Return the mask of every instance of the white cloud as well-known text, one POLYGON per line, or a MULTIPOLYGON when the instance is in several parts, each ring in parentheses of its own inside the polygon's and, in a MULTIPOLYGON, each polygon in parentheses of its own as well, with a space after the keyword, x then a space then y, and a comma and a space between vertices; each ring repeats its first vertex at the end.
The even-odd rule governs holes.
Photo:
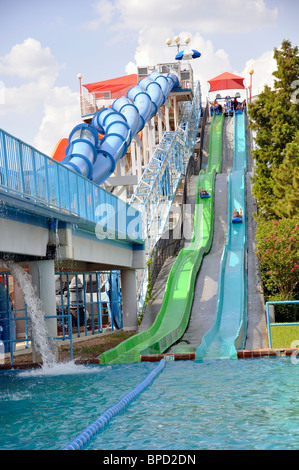
POLYGON ((88 22, 83 25, 83 28, 91 30, 96 30, 100 27, 101 23, 106 25, 111 23, 113 18, 114 14, 118 12, 116 7, 111 1, 107 0, 101 0, 94 4, 94 8, 96 13, 96 17, 92 20, 88 22))
POLYGON ((48 155, 51 155, 58 140, 62 138, 68 138, 73 127, 81 122, 79 95, 77 92, 72 92, 69 87, 65 86, 63 87, 54 87, 48 94, 44 104, 44 115, 37 134, 34 140, 34 146, 48 155))
MULTIPOLYGON (((191 61, 195 80, 199 80, 201 85, 202 99, 204 105, 206 102, 206 98, 214 99, 214 94, 209 94, 209 87, 208 80, 224 72, 229 72, 237 74, 245 78, 245 86, 248 87, 250 80, 249 70, 254 68, 253 81, 253 95, 259 93, 267 83, 271 87, 273 83, 272 73, 276 68, 276 62, 273 57, 273 51, 266 51, 258 57, 247 60, 242 70, 232 70, 229 55, 224 49, 216 49, 211 41, 203 38, 200 33, 191 34, 190 31, 182 31, 177 34, 180 36, 182 45, 181 50, 183 49, 183 39, 187 36, 191 36, 190 47, 197 50, 202 53, 201 57, 191 61)), ((176 48, 161 47, 162 41, 169 37, 173 38, 174 35, 172 31, 164 27, 160 28, 155 26, 154 28, 150 28, 140 31, 137 48, 134 57, 134 62, 130 61, 126 67, 126 73, 136 73, 137 66, 154 65, 158 63, 169 62, 175 62, 174 58, 177 51, 176 48)), ((246 90, 233 90, 230 92, 240 91, 242 99, 246 97, 246 90)))
POLYGON ((0 58, 0 73, 4 80, 3 81, 5 88, 5 101, 4 105, 0 107, 0 114, 3 115, 11 113, 18 114, 33 113, 41 104, 54 84, 59 72, 59 65, 48 47, 43 48, 40 42, 31 38, 27 38, 22 44, 18 44, 12 47, 11 51, 5 56, 0 58), (18 86, 9 86, 11 79, 16 77, 21 78, 21 84, 18 86))
MULTIPOLYGON (((209 87, 207 81, 211 78, 226 71, 233 72, 230 62, 229 54, 222 48, 216 49, 214 45, 210 40, 204 39, 203 34, 217 32, 235 34, 237 42, 237 33, 251 31, 274 25, 277 19, 278 13, 277 8, 269 9, 264 0, 211 0, 187 0, 183 2, 179 0, 145 0, 141 2, 134 0, 116 0, 113 4, 113 10, 109 9, 111 28, 120 30, 134 30, 138 36, 138 45, 135 52, 134 60, 129 62, 126 67, 126 73, 136 73, 136 66, 149 65, 166 62, 173 62, 177 50, 163 47, 166 38, 178 35, 183 39, 186 35, 191 36, 191 47, 200 51, 202 56, 192 62, 195 79, 200 79, 203 99, 207 96, 209 87)), ((269 78, 269 74, 265 71, 270 62, 267 54, 257 59, 256 84, 263 68, 266 82, 269 78)), ((101 10, 101 6, 107 5, 107 1, 100 0, 96 5, 98 14, 101 10)), ((102 21, 107 20, 107 15, 102 17, 102 21)))
POLYGON ((22 139, 21 135, 31 135, 31 140, 26 139, 27 142, 48 155, 51 154, 58 140, 63 137, 68 137, 73 127, 81 121, 79 98, 79 94, 71 91, 69 87, 55 87, 55 82, 58 76, 60 67, 48 47, 43 47, 40 42, 32 38, 28 38, 21 44, 14 45, 7 55, 0 58, 0 73, 4 80, 4 101, 0 107, 0 127, 22 139), (22 83, 18 86, 9 86, 9 81, 17 76, 22 83))
POLYGON ((92 23, 99 27, 101 23, 110 24, 113 29, 132 29, 138 31, 151 25, 182 29, 186 28, 204 33, 220 32, 235 32, 248 31, 272 25, 277 21, 278 8, 268 9, 264 0, 219 0, 187 0, 183 2, 179 0, 117 0, 113 3, 108 0, 100 0, 95 3, 96 18, 92 23))
MULTIPOLYGON (((207 81, 211 78, 225 71, 230 71, 231 67, 228 54, 222 49, 216 49, 211 41, 205 39, 198 33, 191 36, 192 40, 190 44, 191 48, 198 50, 202 54, 200 58, 195 59, 191 61, 195 80, 199 80, 201 84, 202 97, 205 102, 207 96, 209 87, 207 81)), ((126 73, 136 73, 136 66, 153 65, 158 63, 175 62, 174 58, 177 52, 176 48, 167 47, 161 48, 162 37, 164 41, 168 37, 174 37, 174 35, 170 30, 154 28, 156 29, 147 28, 147 30, 140 33, 139 39, 134 58, 135 62, 130 61, 126 67, 126 73)), ((189 31, 181 31, 179 34, 183 44, 185 38, 191 35, 189 31)))
POLYGON ((59 72, 59 66, 53 55, 48 47, 43 48, 40 42, 32 38, 28 38, 21 44, 16 44, 7 55, 0 57, 0 75, 13 75, 30 80, 38 78, 42 76, 46 77, 49 75, 56 78, 59 72))
POLYGON ((254 70, 254 74, 252 76, 252 94, 255 95, 261 92, 266 84, 272 87, 274 83, 274 78, 272 74, 277 68, 277 64, 275 59, 273 57, 273 51, 266 51, 256 59, 249 59, 246 63, 244 68, 241 74, 246 77, 246 83, 247 87, 250 83, 249 76, 249 72, 252 68, 254 70))

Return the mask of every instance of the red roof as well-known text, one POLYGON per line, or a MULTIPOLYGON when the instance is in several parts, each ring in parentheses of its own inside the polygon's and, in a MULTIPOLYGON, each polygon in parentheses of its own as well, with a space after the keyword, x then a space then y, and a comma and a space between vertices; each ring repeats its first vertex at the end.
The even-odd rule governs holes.
POLYGON ((212 92, 220 90, 233 89, 244 89, 245 87, 243 82, 245 78, 226 72, 222 74, 207 81, 210 85, 210 89, 209 92, 212 92))
POLYGON ((89 92, 98 92, 99 95, 110 90, 112 98, 117 98, 126 95, 127 91, 131 88, 137 85, 137 74, 126 75, 121 77, 89 84, 83 85, 89 92))

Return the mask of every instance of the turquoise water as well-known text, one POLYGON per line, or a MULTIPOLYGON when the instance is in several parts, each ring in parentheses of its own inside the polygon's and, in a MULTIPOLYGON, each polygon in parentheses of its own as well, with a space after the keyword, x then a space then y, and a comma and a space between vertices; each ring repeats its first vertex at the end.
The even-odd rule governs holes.
MULTIPOLYGON (((115 417, 106 429, 93 438, 86 449, 120 450, 125 449, 152 450, 249 449, 299 449, 299 398, 298 393, 299 365, 293 364, 289 358, 259 359, 209 361, 201 363, 191 361, 167 363, 163 371, 155 380, 122 414, 115 417)), ((106 366, 64 366, 57 375, 43 375, 42 371, 6 371, 0 373, 1 428, 0 449, 60 449, 71 441, 106 410, 142 381, 158 365, 147 363, 106 366)))

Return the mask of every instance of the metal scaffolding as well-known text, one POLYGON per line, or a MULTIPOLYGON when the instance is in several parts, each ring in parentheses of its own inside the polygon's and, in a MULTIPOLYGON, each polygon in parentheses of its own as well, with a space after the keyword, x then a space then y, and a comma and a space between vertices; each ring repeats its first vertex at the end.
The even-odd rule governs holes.
MULTIPOLYGON (((189 160, 193 153, 201 114, 201 91, 199 82, 197 82, 194 89, 193 100, 184 102, 178 125, 176 130, 164 133, 160 142, 155 148, 154 152, 129 203, 138 209, 142 215, 143 229, 143 236, 145 243, 146 259, 149 259, 151 252, 155 245, 166 229, 172 206, 181 178, 184 177, 189 160)), ((148 270, 146 269, 138 273, 138 303, 139 307, 143 307, 146 296, 147 288, 148 270)))

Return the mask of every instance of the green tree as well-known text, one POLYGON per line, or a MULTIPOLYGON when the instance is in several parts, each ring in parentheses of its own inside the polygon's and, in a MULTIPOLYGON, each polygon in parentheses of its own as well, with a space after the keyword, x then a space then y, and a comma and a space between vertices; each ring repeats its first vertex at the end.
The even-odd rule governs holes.
POLYGON ((256 101, 249 106, 250 127, 256 132, 255 143, 256 147, 253 151, 253 156, 255 160, 255 173, 253 177, 253 194, 258 201, 259 216, 266 218, 275 216, 275 206, 280 196, 275 191, 276 182, 274 176, 275 172, 283 163, 286 156, 286 146, 293 141, 299 128, 298 105, 291 100, 294 82, 299 79, 299 63, 298 46, 292 47, 290 41, 284 40, 280 49, 274 49, 274 57, 277 63, 277 69, 273 74, 275 78, 273 90, 267 85, 256 101))
POLYGON ((273 170, 273 193, 276 198, 276 203, 273 208, 274 212, 279 218, 288 217, 293 218, 299 221, 299 132, 298 130, 292 142, 286 145, 286 155, 282 163, 278 168, 273 170))

